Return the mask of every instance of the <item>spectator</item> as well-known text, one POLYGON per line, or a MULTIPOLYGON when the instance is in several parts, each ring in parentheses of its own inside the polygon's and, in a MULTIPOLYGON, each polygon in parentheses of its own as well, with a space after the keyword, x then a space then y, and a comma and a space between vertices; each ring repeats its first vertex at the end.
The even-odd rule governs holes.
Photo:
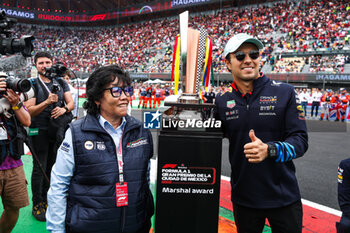
POLYGON ((313 117, 314 113, 314 109, 315 111, 315 116, 317 119, 318 113, 318 111, 320 104, 321 99, 323 94, 322 93, 320 89, 318 88, 314 89, 311 95, 312 103, 311 113, 311 117, 313 117))

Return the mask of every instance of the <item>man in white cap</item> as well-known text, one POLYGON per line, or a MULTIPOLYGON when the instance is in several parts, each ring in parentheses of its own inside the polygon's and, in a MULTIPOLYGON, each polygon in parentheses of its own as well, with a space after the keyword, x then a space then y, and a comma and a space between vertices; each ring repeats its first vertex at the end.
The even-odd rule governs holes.
POLYGON ((215 102, 216 106, 215 113, 216 119, 221 120, 224 133, 229 140, 229 158, 231 165, 231 179, 232 193, 231 198, 233 205, 235 222, 239 233, 262 232, 266 219, 268 219, 273 232, 293 233, 302 232, 302 209, 301 198, 295 174, 295 168, 292 160, 302 156, 308 148, 308 137, 303 110, 292 86, 270 80, 263 73, 259 73, 259 67, 261 59, 260 54, 263 44, 258 40, 247 34, 238 34, 229 40, 224 50, 225 64, 232 74, 233 80, 232 86, 225 92, 218 95, 215 102))

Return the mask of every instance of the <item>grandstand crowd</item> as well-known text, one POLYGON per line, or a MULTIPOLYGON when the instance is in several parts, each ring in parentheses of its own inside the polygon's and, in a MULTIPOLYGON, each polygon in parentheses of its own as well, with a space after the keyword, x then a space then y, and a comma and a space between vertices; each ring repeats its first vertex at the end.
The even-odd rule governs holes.
MULTIPOLYGON (((341 121, 343 122, 350 121, 350 93, 344 87, 336 90, 330 89, 323 90, 316 88, 309 89, 305 88, 296 88, 295 90, 297 94, 304 111, 305 119, 312 120, 320 120, 341 121)), ((134 93, 131 99, 131 107, 143 109, 156 109, 160 107, 163 100, 168 96, 174 94, 174 88, 172 83, 154 84, 146 82, 133 82, 134 93)), ((213 88, 207 88, 206 92, 203 88, 202 91, 201 96, 205 96, 211 91, 216 95, 229 91, 231 86, 221 83, 221 85, 213 88)), ((205 102, 205 98, 203 98, 203 102, 205 102)))
MULTIPOLYGON (((263 57, 261 65, 269 64, 274 72, 310 72, 343 73, 345 64, 350 64, 350 46, 349 42, 350 34, 350 3, 344 0, 340 1, 328 0, 313 0, 309 1, 288 2, 286 1, 254 6, 247 8, 236 8, 228 10, 223 10, 192 16, 189 21, 189 26, 196 29, 205 28, 213 39, 213 72, 228 72, 222 61, 223 46, 228 38, 237 33, 244 32, 254 35, 264 42, 266 48, 262 51, 263 57), (337 55, 300 55, 292 60, 284 58, 280 55, 301 52, 333 52, 337 52, 337 55), (303 71, 304 66, 309 69, 303 71)), ((18 36, 28 34, 34 35, 36 39, 34 43, 37 50, 49 50, 57 60, 63 61, 71 70, 89 73, 100 66, 108 64, 116 64, 131 72, 160 73, 171 72, 172 52, 175 38, 179 31, 178 17, 106 28, 99 28, 81 29, 44 27, 36 25, 18 25, 16 29, 18 36)))

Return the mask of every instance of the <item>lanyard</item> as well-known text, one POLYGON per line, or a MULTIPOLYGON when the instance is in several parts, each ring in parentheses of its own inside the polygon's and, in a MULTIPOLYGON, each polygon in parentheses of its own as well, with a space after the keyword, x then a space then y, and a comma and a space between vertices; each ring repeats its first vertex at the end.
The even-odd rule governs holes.
MULTIPOLYGON (((47 86, 40 77, 38 77, 39 81, 40 83, 41 81, 43 88, 44 86, 44 90, 45 88, 48 93, 49 95, 51 92, 47 86)), ((52 82, 53 84, 53 81, 52 82)))
POLYGON ((122 146, 122 136, 121 136, 119 144, 119 147, 116 148, 117 154, 118 165, 119 173, 119 180, 122 185, 124 183, 123 170, 123 163, 122 146))

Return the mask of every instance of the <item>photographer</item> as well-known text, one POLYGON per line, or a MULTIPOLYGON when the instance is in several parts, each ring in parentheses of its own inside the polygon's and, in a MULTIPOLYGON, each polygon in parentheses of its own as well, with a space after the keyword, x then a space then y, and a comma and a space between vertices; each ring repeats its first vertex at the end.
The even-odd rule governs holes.
MULTIPOLYGON (((32 122, 29 131, 32 147, 48 177, 50 177, 51 169, 55 162, 58 145, 62 139, 59 134, 56 133, 57 129, 52 129, 50 125, 52 121, 61 119, 68 113, 74 109, 74 105, 71 93, 67 82, 61 78, 46 75, 52 66, 52 56, 47 52, 43 51, 37 53, 34 57, 34 62, 40 76, 31 80, 35 93, 35 97, 29 100, 25 103, 32 118, 32 122)), ((40 166, 36 160, 33 160, 33 169, 31 181, 33 198, 32 196, 33 206, 32 213, 35 218, 40 221, 45 221, 45 214, 47 206, 47 197, 46 197, 49 186, 48 182, 44 181, 44 174, 40 171, 40 166)), ((60 127, 63 133, 65 126, 60 127)))
POLYGON ((29 114, 20 100, 20 96, 13 90, 8 88, 6 81, 6 75, 0 75, 0 98, 6 98, 12 108, 9 111, 0 113, 0 144, 1 148, 0 163, 0 192, 2 201, 4 208, 0 221, 0 233, 11 232, 17 221, 19 214, 19 209, 29 205, 29 200, 27 191, 26 180, 23 168, 23 164, 20 158, 23 153, 24 155, 23 141, 25 134, 24 128, 21 126, 29 126, 31 123, 31 119, 29 114))

